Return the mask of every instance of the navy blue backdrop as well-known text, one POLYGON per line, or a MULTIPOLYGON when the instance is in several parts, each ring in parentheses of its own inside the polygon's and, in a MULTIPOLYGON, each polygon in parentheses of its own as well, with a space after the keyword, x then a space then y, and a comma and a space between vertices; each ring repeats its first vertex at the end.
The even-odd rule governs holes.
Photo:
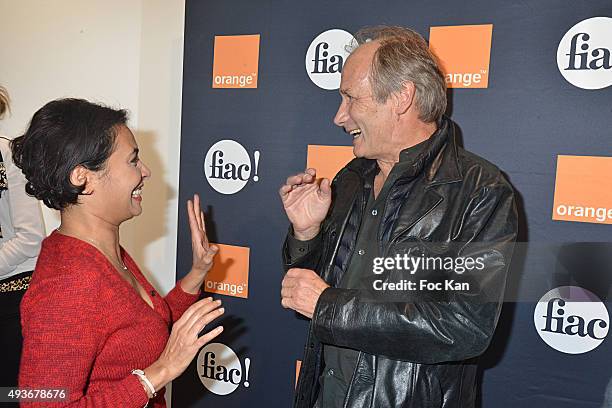
MULTIPOLYGON (((280 284, 282 277, 280 249, 288 224, 276 191, 288 175, 305 169, 307 145, 350 145, 350 138, 331 122, 340 101, 337 91, 320 89, 307 77, 304 58, 311 42, 318 34, 336 27, 354 34, 360 27, 384 23, 411 27, 428 39, 430 26, 493 24, 488 89, 449 89, 450 103, 449 114, 460 128, 464 147, 501 167, 519 193, 522 244, 516 248, 507 300, 493 344, 482 360, 482 407, 503 408, 553 406, 562 408, 600 407, 611 375, 612 350, 608 339, 591 352, 573 355, 557 351, 542 341, 534 325, 534 305, 549 290, 569 282, 554 280, 559 268, 558 255, 569 242, 609 242, 612 232, 611 225, 551 220, 557 155, 612 156, 612 87, 585 91, 565 81, 556 64, 557 48, 562 37, 576 23, 595 16, 612 16, 610 0, 575 2, 544 0, 536 2, 476 1, 321 1, 297 2, 234 0, 186 1, 186 12, 180 182, 180 203, 196 192, 201 193, 207 215, 211 241, 250 248, 248 298, 214 295, 223 299, 226 308, 225 331, 216 342, 226 345, 238 355, 240 380, 225 396, 211 391, 202 384, 195 362, 173 385, 173 407, 289 407, 293 397, 296 361, 302 357, 307 321, 280 307, 280 284), (213 89, 213 59, 215 36, 260 34, 257 89, 213 89), (211 187, 204 174, 205 156, 213 144, 226 138, 242 144, 251 161, 251 172, 244 187, 234 194, 222 194, 211 187), (255 151, 261 152, 257 170, 258 181, 253 180, 255 151)), ((190 267, 189 231, 184 211, 179 211, 178 278, 190 267)))

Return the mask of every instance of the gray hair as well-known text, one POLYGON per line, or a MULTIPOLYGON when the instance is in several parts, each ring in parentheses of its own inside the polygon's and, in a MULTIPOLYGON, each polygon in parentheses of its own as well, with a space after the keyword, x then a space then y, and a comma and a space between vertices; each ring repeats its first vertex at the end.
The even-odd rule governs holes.
POLYGON ((416 87, 415 98, 416 105, 419 110, 419 119, 425 122, 437 122, 445 112, 447 104, 446 85, 444 76, 437 63, 436 58, 421 35, 411 29, 395 26, 376 26, 363 28, 356 33, 355 38, 348 50, 353 51, 360 45, 370 41, 377 40, 380 44, 374 55, 369 76, 370 83, 374 97, 380 103, 384 103, 392 94, 400 92, 406 82, 412 82, 416 87))

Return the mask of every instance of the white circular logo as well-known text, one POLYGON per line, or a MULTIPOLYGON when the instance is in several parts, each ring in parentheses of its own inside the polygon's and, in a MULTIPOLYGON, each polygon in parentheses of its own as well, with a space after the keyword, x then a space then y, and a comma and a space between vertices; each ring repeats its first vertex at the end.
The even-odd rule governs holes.
POLYGON ((591 351, 600 345, 608 334, 609 326, 609 316, 606 307, 595 294, 581 287, 569 286, 562 286, 554 289, 545 294, 536 305, 534 313, 534 324, 539 335, 549 346, 561 352, 569 354, 581 354, 591 351))
POLYGON ((342 68, 349 54, 346 48, 354 39, 352 35, 346 31, 339 29, 330 29, 318 35, 311 43, 306 54, 305 64, 308 75, 314 84, 321 88, 328 90, 333 90, 338 89, 340 85, 342 68))
POLYGON ((211 187, 218 192, 224 194, 233 194, 241 190, 248 183, 251 172, 251 161, 248 153, 244 147, 239 143, 233 140, 221 140, 216 143, 210 148, 205 157, 204 164, 204 172, 207 180, 211 187))
POLYGON ((573 26, 564 36, 559 44, 557 54, 557 62, 559 70, 566 80, 577 87, 585 89, 600 89, 612 85, 612 18, 606 17, 594 17, 582 21, 573 26))
MULTIPOLYGON (((225 345, 220 343, 210 343, 203 348, 199 353, 197 361, 197 370, 199 378, 205 387, 210 391, 218 395, 226 395, 235 391, 241 382, 243 375, 241 364, 239 359, 232 349, 225 345)), ((250 359, 245 358, 245 380, 243 385, 249 388, 248 375, 250 364, 250 359)))

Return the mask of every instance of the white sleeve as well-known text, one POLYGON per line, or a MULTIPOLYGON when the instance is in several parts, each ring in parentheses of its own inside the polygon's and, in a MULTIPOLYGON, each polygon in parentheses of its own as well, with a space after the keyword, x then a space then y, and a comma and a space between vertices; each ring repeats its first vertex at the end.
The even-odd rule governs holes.
POLYGON ((11 272, 22 263, 28 259, 37 257, 40 250, 41 242, 45 235, 44 227, 41 210, 38 200, 26 194, 25 189, 26 180, 20 169, 14 165, 7 139, 1 138, 0 143, 2 147, 2 157, 5 164, 8 189, 2 192, 8 199, 9 216, 5 217, 12 225, 14 235, 3 242, 0 247, 0 276, 11 272))

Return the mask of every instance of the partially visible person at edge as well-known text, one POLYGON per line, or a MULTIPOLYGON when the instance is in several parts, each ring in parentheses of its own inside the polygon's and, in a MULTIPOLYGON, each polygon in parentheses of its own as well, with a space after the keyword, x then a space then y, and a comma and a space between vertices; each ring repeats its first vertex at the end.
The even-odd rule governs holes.
POLYGON ((139 156, 139 150, 133 134, 126 125, 127 111, 112 109, 78 99, 63 99, 50 102, 35 113, 25 134, 12 142, 13 158, 27 178, 26 191, 61 213, 61 226, 44 240, 32 280, 21 306, 24 342, 19 378, 19 388, 66 390, 66 401, 22 403, 22 406, 97 407, 141 408, 145 406, 165 407, 163 388, 184 371, 200 348, 221 333, 222 326, 198 336, 205 327, 224 312, 219 302, 208 298, 197 301, 204 278, 211 267, 218 248, 208 243, 198 195, 187 203, 193 254, 192 269, 165 297, 161 297, 120 244, 119 225, 142 212, 143 186, 152 174, 139 156))
MULTIPOLYGON (((19 307, 22 298, 29 284, 45 233, 40 206, 36 199, 27 195, 25 191, 25 179, 21 171, 13 163, 8 139, 0 135, 0 334, 0 387, 16 387, 22 346, 22 341, 19 307)), ((9 97, 5 88, 0 86, 0 120, 9 109, 9 97)))
POLYGON ((291 225, 283 251, 286 273, 281 286, 282 305, 311 319, 294 405, 299 408, 321 407, 328 408, 403 407, 474 408, 477 394, 477 357, 487 349, 498 321, 504 294, 506 275, 517 234, 517 216, 513 189, 497 167, 457 145, 455 123, 444 115, 447 101, 445 80, 425 40, 414 31, 399 27, 376 27, 358 32, 358 45, 346 60, 341 76, 340 93, 342 100, 333 122, 351 136, 355 158, 332 180, 317 181, 316 168, 289 177, 279 192, 291 225), (386 271, 374 271, 375 260, 386 258, 385 263, 404 256, 419 258, 423 256, 461 262, 481 262, 482 266, 469 272, 421 267, 407 273, 398 266, 386 271), (421 282, 443 283, 445 277, 470 284, 469 288, 422 289, 421 282), (415 290, 397 290, 382 284, 402 284, 401 278, 418 285, 415 290))

